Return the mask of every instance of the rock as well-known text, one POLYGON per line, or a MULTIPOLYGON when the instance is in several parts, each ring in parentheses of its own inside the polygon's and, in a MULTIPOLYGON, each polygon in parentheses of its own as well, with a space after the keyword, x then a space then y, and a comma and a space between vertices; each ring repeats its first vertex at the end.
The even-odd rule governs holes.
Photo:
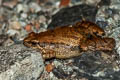
POLYGON ((55 27, 67 25, 73 24, 77 22, 82 20, 83 18, 89 21, 95 22, 93 21, 95 21, 95 17, 98 9, 97 7, 84 4, 80 5, 78 5, 71 7, 61 9, 61 10, 54 15, 52 17, 52 22, 48 25, 48 29, 54 29, 55 27))
POLYGON ((21 16, 23 19, 27 18, 28 17, 27 13, 22 13, 21 16))
POLYGON ((102 0, 82 0, 85 1, 86 4, 95 5, 96 5, 102 0))
POLYGON ((39 22, 41 23, 45 23, 47 21, 45 17, 46 16, 41 15, 39 18, 39 22))
POLYGON ((41 11, 41 7, 36 3, 32 2, 29 4, 29 8, 32 9, 33 12, 37 13, 37 12, 41 11))
MULTIPOLYGON (((118 64, 114 64, 117 60, 112 59, 112 56, 117 56, 117 53, 113 53, 111 52, 105 53, 101 51, 90 52, 88 51, 89 52, 84 52, 84 54, 80 56, 72 58, 73 59, 68 59, 61 61, 56 59, 57 61, 55 62, 54 60, 55 66, 55 67, 52 72, 56 78, 57 77, 59 79, 65 79, 78 80, 82 80, 82 78, 86 78, 86 80, 107 80, 105 79, 113 80, 117 78, 117 80, 119 80, 120 78, 119 76, 115 76, 120 74, 120 68, 118 68, 116 67, 120 66, 118 64), (113 55, 108 55, 111 53, 113 55), (118 71, 114 69, 118 69, 118 71), (59 64, 60 63, 62 64, 59 64)), ((50 77, 51 78, 54 76, 50 77)), ((119 59, 118 60, 119 62, 119 59)))
POLYGON ((24 12, 28 12, 29 10, 27 5, 25 4, 18 4, 16 8, 17 12, 17 13, 24 12))
POLYGON ((0 64, 1 62, 0 69, 0 80, 37 80, 40 76, 44 69, 43 59, 42 58, 40 52, 34 51, 36 50, 31 50, 26 48, 22 45, 14 45, 10 47, 0 47, 0 64))
POLYGON ((101 6, 109 6, 112 0, 101 0, 98 5, 101 6))
POLYGON ((17 21, 12 21, 14 22, 10 22, 9 25, 10 28, 16 30, 20 30, 21 28, 21 24, 17 21))
POLYGON ((12 36, 16 34, 19 34, 19 31, 11 29, 10 28, 7 32, 8 35, 12 36))

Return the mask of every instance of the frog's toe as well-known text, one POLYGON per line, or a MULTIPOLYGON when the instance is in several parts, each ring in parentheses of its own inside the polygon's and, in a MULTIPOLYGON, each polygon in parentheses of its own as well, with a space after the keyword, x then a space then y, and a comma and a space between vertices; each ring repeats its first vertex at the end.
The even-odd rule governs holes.
POLYGON ((53 51, 49 51, 45 53, 42 53, 43 60, 44 59, 50 59, 55 57, 55 52, 53 51))

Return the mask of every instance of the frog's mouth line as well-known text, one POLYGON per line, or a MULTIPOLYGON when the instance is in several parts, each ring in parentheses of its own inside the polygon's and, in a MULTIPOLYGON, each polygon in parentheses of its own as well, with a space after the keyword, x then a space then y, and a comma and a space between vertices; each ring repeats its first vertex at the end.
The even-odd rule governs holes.
POLYGON ((39 44, 36 42, 24 42, 23 44, 28 47, 31 47, 36 48, 36 44, 37 45, 39 44))

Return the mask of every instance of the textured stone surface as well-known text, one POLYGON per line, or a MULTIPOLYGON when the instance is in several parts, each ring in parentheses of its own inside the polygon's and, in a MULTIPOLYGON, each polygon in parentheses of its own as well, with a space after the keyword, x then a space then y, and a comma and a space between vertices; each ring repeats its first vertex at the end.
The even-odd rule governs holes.
POLYGON ((0 47, 0 65, 1 63, 0 68, 0 80, 35 80, 39 78, 44 69, 44 66, 42 58, 40 52, 38 52, 34 50, 26 48, 22 45, 12 45, 14 46, 6 47, 0 47))

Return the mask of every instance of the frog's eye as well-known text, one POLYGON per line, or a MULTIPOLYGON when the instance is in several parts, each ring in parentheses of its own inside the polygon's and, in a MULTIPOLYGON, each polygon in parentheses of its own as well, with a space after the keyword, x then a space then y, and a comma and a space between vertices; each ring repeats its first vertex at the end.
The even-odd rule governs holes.
POLYGON ((96 34, 94 35, 98 36, 98 32, 93 32, 93 34, 96 34))
POLYGON ((32 45, 30 46, 35 46, 39 43, 34 42, 30 42, 28 43, 32 45))
POLYGON ((36 45, 38 43, 32 42, 31 43, 32 45, 36 45))
POLYGON ((97 36, 104 36, 106 34, 103 32, 99 32, 98 31, 97 36))
POLYGON ((102 33, 102 36, 106 35, 104 34, 106 33, 102 33))
POLYGON ((34 36, 35 34, 36 33, 33 32, 29 33, 29 36, 34 36))
POLYGON ((88 39, 92 39, 94 37, 90 34, 88 34, 87 37, 88 39))

